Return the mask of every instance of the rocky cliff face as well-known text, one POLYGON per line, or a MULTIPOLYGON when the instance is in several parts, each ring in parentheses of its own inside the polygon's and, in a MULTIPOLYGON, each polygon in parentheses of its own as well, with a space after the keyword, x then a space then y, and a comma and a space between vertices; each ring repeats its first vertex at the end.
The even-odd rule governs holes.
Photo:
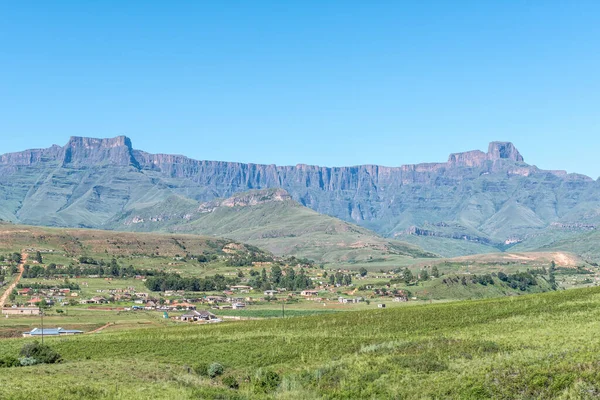
POLYGON ((133 154, 133 148, 130 139, 124 136, 120 136, 112 139, 101 139, 78 137, 71 137, 68 143, 63 149, 63 165, 80 166, 114 165, 121 166, 133 166, 139 169, 139 165, 133 154))
MULTIPOLYGON (((38 224, 100 227, 116 213, 158 203, 173 195, 204 203, 254 189, 282 188, 296 201, 317 211, 360 224, 385 235, 399 234, 414 226, 413 235, 421 233, 448 238, 465 237, 481 243, 504 243, 507 239, 532 234, 553 223, 575 224, 597 222, 585 220, 592 210, 600 209, 600 183, 583 176, 562 171, 544 171, 525 163, 523 157, 511 142, 491 142, 486 153, 478 150, 451 154, 447 162, 418 164, 389 167, 370 165, 329 168, 309 165, 283 166, 195 160, 179 155, 150 154, 133 148, 129 138, 121 136, 113 139, 71 138, 65 147, 55 146, 48 149, 32 150, 0 156, 0 200, 0 214, 16 221, 38 224), (449 228, 421 229, 424 225, 450 221, 460 226, 460 231, 453 231, 449 228)), ((239 198, 230 205, 255 204, 259 199, 239 198)))

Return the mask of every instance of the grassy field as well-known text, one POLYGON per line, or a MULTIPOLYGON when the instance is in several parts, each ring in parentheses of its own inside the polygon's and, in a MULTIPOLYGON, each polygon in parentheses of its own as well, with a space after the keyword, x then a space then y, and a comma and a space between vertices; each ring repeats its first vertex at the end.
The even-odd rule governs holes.
MULTIPOLYGON (((62 364, 0 369, 0 398, 15 399, 86 399, 107 398, 130 399, 171 398, 185 399, 198 398, 352 399, 363 398, 501 398, 592 399, 600 395, 600 340, 597 334, 597 321, 600 317, 600 288, 591 288, 498 299, 459 302, 294 318, 238 322, 207 326, 164 326, 47 340, 65 358, 62 364), (225 366, 225 376, 232 376, 241 386, 236 390, 225 387, 222 379, 199 376, 187 367, 216 361, 225 366)), ((28 339, 0 340, 0 357, 17 354, 18 350, 28 339)))

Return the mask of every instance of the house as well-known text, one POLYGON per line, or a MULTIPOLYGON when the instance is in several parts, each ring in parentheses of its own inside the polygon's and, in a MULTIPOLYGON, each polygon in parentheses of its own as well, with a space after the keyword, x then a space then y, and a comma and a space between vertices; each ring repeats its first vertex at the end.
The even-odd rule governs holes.
POLYGON ((233 303, 232 305, 233 309, 242 309, 246 307, 247 306, 243 303, 239 303, 239 302, 237 303, 233 303))
POLYGON ((318 295, 318 291, 316 290, 305 290, 301 292, 301 295, 307 297, 317 296, 318 295))
POLYGON ((264 295, 270 297, 274 296, 279 292, 276 290, 266 290, 265 292, 264 290, 264 295))
POLYGON ((28 305, 33 306, 42 301, 42 298, 38 297, 34 297, 30 300, 28 301, 28 305))
POLYGON ((227 298, 222 296, 206 296, 206 301, 210 304, 220 303, 228 301, 227 300, 227 298))
POLYGON ((182 303, 173 304, 173 307, 177 309, 192 310, 196 310, 196 306, 193 304, 184 302, 182 303))
POLYGON ((155 309, 157 305, 156 304, 154 301, 148 301, 145 305, 145 309, 147 310, 151 310, 155 309))
POLYGON ((44 328, 46 329, 35 328, 31 331, 23 333, 23 337, 54 336, 67 336, 72 335, 83 334, 83 331, 77 330, 67 330, 60 327, 58 328, 44 328))
POLYGON ((39 308, 35 307, 14 307, 12 308, 3 308, 2 310, 2 314, 5 315, 39 315, 40 311, 39 308))
POLYGON ((184 321, 193 322, 199 321, 204 322, 210 322, 215 323, 223 321, 215 315, 207 311, 195 311, 195 310, 180 316, 180 320, 184 321))
POLYGON ((32 289, 30 288, 24 288, 17 291, 17 294, 21 296, 28 296, 32 291, 32 289))
POLYGON ((385 308, 386 306, 386 304, 382 303, 380 304, 378 304, 378 308, 385 308))
POLYGON ((231 290, 246 291, 252 290, 252 288, 251 286, 243 285, 235 285, 230 287, 231 290))
POLYGON ((339 297, 338 299, 339 303, 346 304, 351 304, 358 303, 363 299, 359 298, 347 298, 339 297))
POLYGON ((408 300, 407 297, 396 297, 392 300, 395 302, 406 302, 408 300))

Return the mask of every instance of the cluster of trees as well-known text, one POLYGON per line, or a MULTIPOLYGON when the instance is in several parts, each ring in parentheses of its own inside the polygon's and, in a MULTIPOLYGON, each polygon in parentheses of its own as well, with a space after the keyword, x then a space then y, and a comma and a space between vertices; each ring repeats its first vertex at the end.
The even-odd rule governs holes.
POLYGON ((252 253, 248 254, 243 254, 245 255, 238 254, 231 257, 226 261, 226 266, 237 267, 252 266, 254 262, 272 262, 273 258, 264 254, 260 253, 252 253))
POLYGON ((12 262, 17 264, 21 262, 21 254, 17 253, 11 253, 11 254, 4 256, 6 255, 0 255, 0 262, 12 262))
POLYGON ((19 283, 16 287, 20 289, 21 288, 29 288, 41 290, 48 289, 54 289, 56 288, 61 289, 80 290, 80 286, 77 283, 67 281, 54 285, 49 285, 36 283, 32 284, 23 284, 19 283))
POLYGON ((151 275, 157 273, 151 270, 140 270, 136 269, 132 266, 125 267, 118 264, 117 260, 114 258, 108 263, 102 260, 97 260, 87 257, 80 257, 79 261, 84 265, 71 265, 59 269, 55 263, 48 264, 46 268, 40 265, 25 265, 23 278, 35 278, 42 277, 49 278, 59 276, 66 276, 71 277, 93 275, 112 277, 134 277, 137 275, 151 275))
POLYGON ((507 274, 503 272, 499 272, 498 277, 501 281, 506 282, 511 288, 515 289, 519 288, 521 291, 525 291, 530 286, 534 286, 538 285, 537 280, 534 275, 529 272, 519 272, 512 274, 507 274))
POLYGON ((348 286, 352 284, 352 276, 349 274, 344 274, 340 272, 336 272, 335 274, 330 274, 328 278, 328 281, 330 285, 348 286))
POLYGON ((224 290, 229 286, 239 283, 239 278, 228 278, 223 275, 217 274, 211 277, 202 278, 192 277, 182 277, 178 274, 172 273, 167 274, 164 273, 146 278, 145 286, 150 290, 156 292, 170 290, 181 290, 198 292, 199 291, 220 291, 224 290))
POLYGON ((314 287, 312 280, 307 276, 303 268, 296 269, 289 267, 283 269, 278 265, 274 265, 271 269, 269 275, 263 267, 262 272, 252 271, 250 273, 249 285, 255 288, 259 288, 262 290, 269 290, 277 288, 284 288, 288 290, 302 290, 312 288, 314 287))
POLYGON ((393 271, 401 275, 400 276, 391 280, 390 283, 398 283, 403 282, 407 285, 416 282, 429 280, 432 277, 439 278, 441 275, 437 266, 430 267, 430 272, 427 267, 423 268, 419 273, 415 275, 408 267, 403 270, 399 269, 393 271))

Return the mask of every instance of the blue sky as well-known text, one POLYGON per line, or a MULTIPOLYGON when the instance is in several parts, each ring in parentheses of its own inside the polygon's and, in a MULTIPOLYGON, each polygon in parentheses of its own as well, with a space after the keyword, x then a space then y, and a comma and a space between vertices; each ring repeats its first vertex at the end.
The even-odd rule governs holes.
POLYGON ((393 166, 409 163, 445 160, 450 152, 487 148, 488 141, 499 140, 513 141, 528 162, 549 169, 562 169, 600 177, 598 154, 600 142, 600 23, 600 2, 594 1, 316 1, 126 1, 28 1, 0 2, 0 153, 66 143, 70 135, 104 137, 124 134, 132 138, 135 147, 146 151, 184 154, 192 158, 263 163, 337 165, 376 164, 393 166))

